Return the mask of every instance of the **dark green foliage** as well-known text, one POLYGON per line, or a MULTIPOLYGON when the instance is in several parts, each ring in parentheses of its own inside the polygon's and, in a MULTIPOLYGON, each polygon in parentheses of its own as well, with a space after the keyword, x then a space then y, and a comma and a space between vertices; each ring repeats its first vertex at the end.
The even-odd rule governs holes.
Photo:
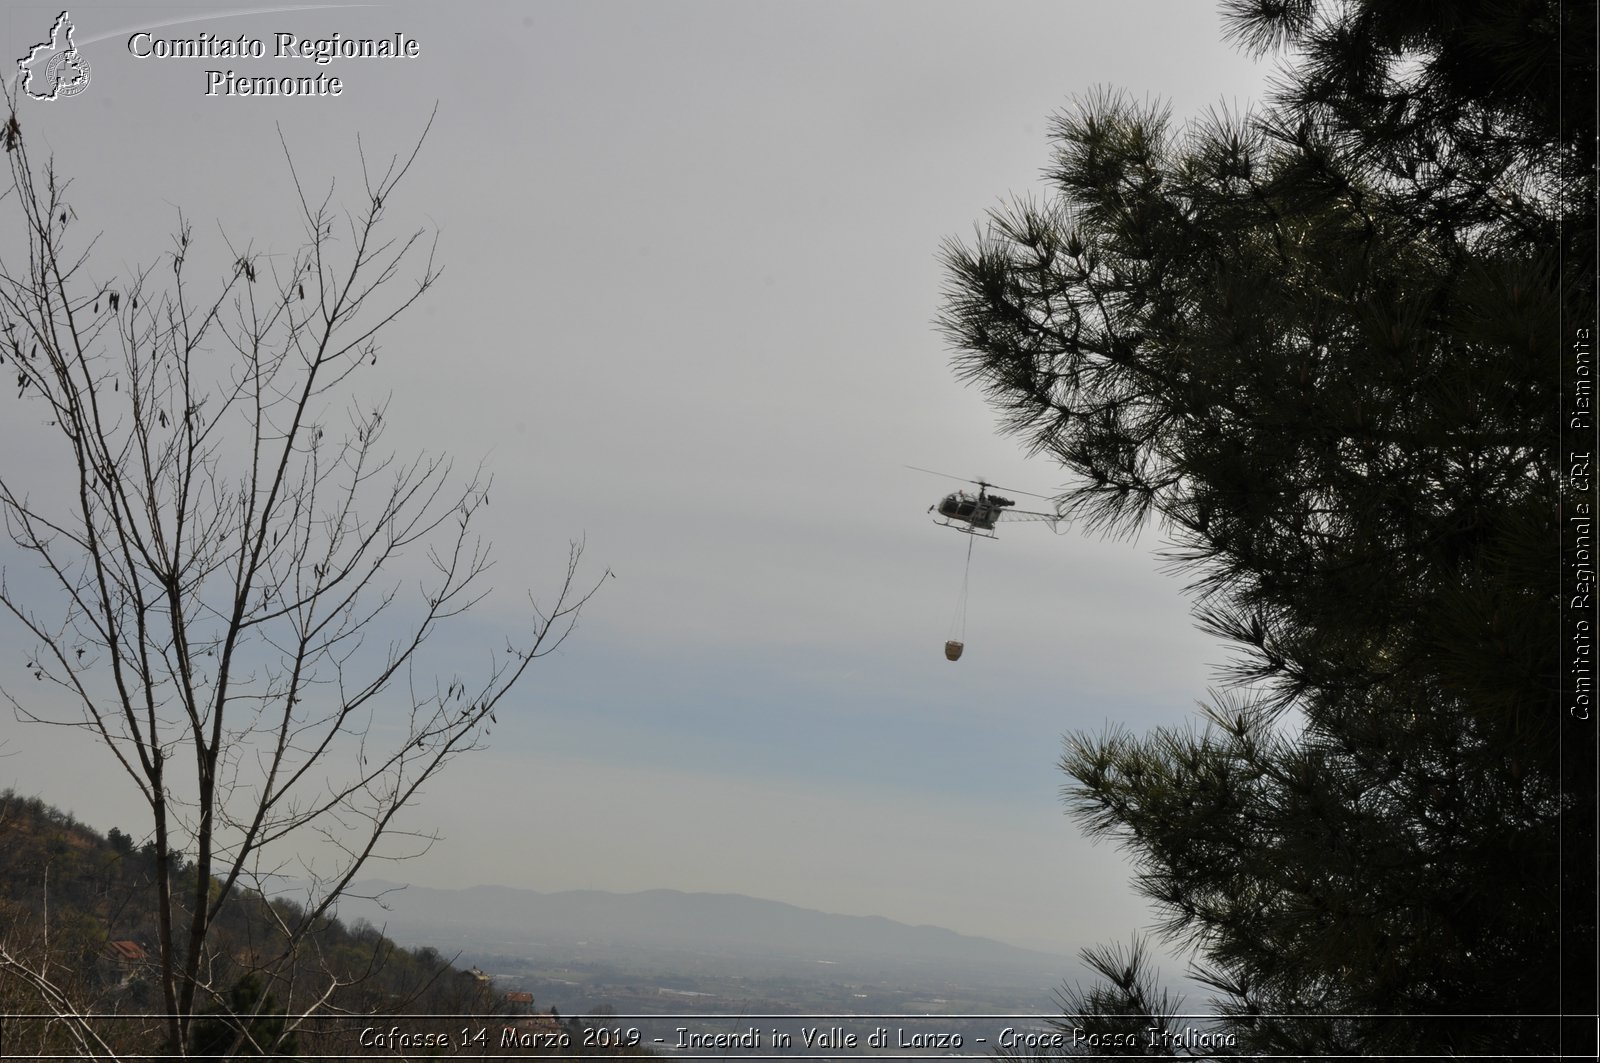
POLYGON ((1170 1056, 1176 1054, 1168 1045, 1152 1043, 1151 1031, 1171 1031, 1180 1004, 1165 991, 1156 988, 1146 949, 1137 939, 1127 951, 1115 946, 1085 949, 1085 959, 1104 981, 1095 987, 1064 992, 1061 999, 1063 1018, 1052 1025, 1079 1043, 1084 1042, 1097 1055, 1126 1056, 1170 1056))
MULTIPOLYGON (((1172 129, 1164 111, 1103 91, 1056 120, 1050 201, 998 211, 975 247, 950 243, 944 327, 958 350, 957 371, 985 388, 1010 429, 1075 473, 1067 504, 1088 526, 1125 533, 1155 519, 1172 538, 1171 563, 1192 577, 1201 624, 1240 649, 1201 729, 1070 737, 1064 758, 1069 808, 1088 829, 1126 844, 1172 938, 1194 947, 1244 1050, 1284 1054, 1539 1051, 1550 1028, 1514 1019, 1446 1023, 1265 1020, 1267 1013, 1546 1013, 1558 1011, 1559 814, 1587 800, 1561 773, 1556 582, 1560 320, 1587 320, 1595 173, 1573 161, 1592 148, 1593 123, 1552 106, 1556 3, 1351 3, 1336 17, 1307 2, 1228 3, 1232 29, 1250 46, 1296 45, 1300 53, 1270 110, 1172 129)), ((1592 53, 1569 76, 1592 86, 1592 53)))
POLYGON ((298 1038, 289 1030, 281 1007, 269 992, 265 991, 259 976, 253 973, 241 978, 229 991, 225 1007, 209 1009, 191 1025, 191 1056, 210 1063, 243 1056, 269 1056, 273 1058, 292 1058, 298 1050, 298 1038))
POLYGON ((107 836, 107 840, 114 852, 123 857, 130 855, 133 850, 133 839, 113 826, 107 836))

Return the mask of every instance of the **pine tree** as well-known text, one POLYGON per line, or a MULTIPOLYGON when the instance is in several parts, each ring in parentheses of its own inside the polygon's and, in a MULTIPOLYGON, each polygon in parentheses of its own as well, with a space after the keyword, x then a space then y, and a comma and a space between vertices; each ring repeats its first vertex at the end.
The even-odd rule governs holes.
MULTIPOLYGON (((1478 0, 1449 5, 1358 0, 1335 8, 1300 0, 1237 0, 1224 6, 1232 32, 1248 47, 1296 49, 1272 102, 1256 115, 1215 114, 1177 131, 1165 109, 1102 90, 1056 120, 1049 198, 996 211, 975 244, 948 243, 944 328, 956 350, 957 373, 985 388, 1008 428, 1075 475, 1066 505, 1088 528, 1124 533, 1156 521, 1170 537, 1172 562, 1191 575, 1200 622, 1239 650, 1200 727, 1068 738, 1068 807, 1089 831, 1124 843, 1171 939, 1191 947, 1240 1050, 1287 1055, 1553 1051, 1554 1024, 1519 1017, 1560 1011, 1561 815, 1593 807, 1593 786, 1562 767, 1555 563, 1561 480, 1557 461, 1560 322, 1593 316, 1593 107, 1559 107, 1560 89, 1593 97, 1593 5, 1478 0), (1271 1018, 1279 1014, 1502 1016, 1451 1020, 1271 1018)), ((1131 982, 1077 1003, 1150 996, 1131 982)))

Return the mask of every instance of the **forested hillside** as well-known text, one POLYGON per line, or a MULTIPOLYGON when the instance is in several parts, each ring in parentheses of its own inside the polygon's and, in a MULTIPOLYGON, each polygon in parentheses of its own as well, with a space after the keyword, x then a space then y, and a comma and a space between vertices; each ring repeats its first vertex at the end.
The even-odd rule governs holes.
MULTIPOLYGON (((153 848, 114 828, 104 836, 38 799, 0 792, 0 1015, 0 1054, 80 1054, 87 1048, 133 1057, 162 1051, 160 970, 153 848), (59 1018, 66 1013, 117 1016, 92 1022, 87 1035, 59 1018), (84 1036, 104 1042, 85 1046, 84 1036)), ((294 900, 238 891, 223 911, 213 949, 203 960, 210 998, 190 1040, 196 1056, 324 1054, 368 1048, 433 1048, 419 1041, 424 1031, 485 1040, 472 1051, 493 1053, 508 1031, 563 1030, 550 1016, 535 1016, 527 994, 504 994, 478 971, 459 969, 433 948, 402 949, 370 923, 324 919, 279 978, 264 977, 277 936, 266 931, 273 921, 294 915, 294 900)))

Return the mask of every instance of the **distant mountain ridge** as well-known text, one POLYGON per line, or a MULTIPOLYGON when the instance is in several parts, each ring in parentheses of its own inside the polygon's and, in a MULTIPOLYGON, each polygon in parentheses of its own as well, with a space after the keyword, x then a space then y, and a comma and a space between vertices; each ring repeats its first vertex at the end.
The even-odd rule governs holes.
POLYGON ((663 888, 623 894, 594 890, 544 892, 500 886, 481 886, 447 890, 370 880, 355 884, 353 892, 369 896, 386 891, 382 904, 347 897, 339 908, 343 918, 362 917, 404 938, 423 937, 442 946, 448 941, 479 946, 492 940, 520 947, 541 942, 570 945, 582 942, 609 948, 643 946, 768 957, 780 954, 815 961, 888 959, 1066 971, 1077 964, 1065 957, 927 925, 913 926, 883 917, 832 914, 738 894, 692 893, 663 888))

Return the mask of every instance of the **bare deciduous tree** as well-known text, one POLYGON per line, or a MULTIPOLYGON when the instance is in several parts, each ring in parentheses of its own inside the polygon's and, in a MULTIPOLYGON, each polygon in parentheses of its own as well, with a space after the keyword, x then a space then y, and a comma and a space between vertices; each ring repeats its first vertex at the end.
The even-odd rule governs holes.
MULTIPOLYGON (((533 604, 531 627, 491 653, 482 675, 435 678, 421 652, 443 624, 468 612, 487 592, 488 552, 471 527, 490 496, 483 476, 453 487, 450 462, 433 456, 398 462, 384 447, 385 403, 361 403, 356 381, 377 363, 379 335, 432 287, 440 274, 424 232, 392 235, 384 222, 421 145, 375 169, 362 156, 360 204, 349 211, 311 195, 284 148, 304 238, 291 254, 228 243, 215 290, 199 296, 189 274, 207 252, 180 216, 172 250, 142 272, 123 278, 97 277, 66 188, 52 164, 32 164, 14 112, 7 130, 12 237, 0 259, 0 358, 16 375, 14 416, 33 410, 48 429, 0 464, 0 506, 10 540, 31 564, 0 575, 0 603, 32 638, 30 690, 4 692, 18 717, 84 728, 115 758, 148 807, 158 876, 160 974, 170 1045, 183 1052, 192 1015, 224 1003, 210 931, 229 899, 287 878, 313 883, 300 904, 277 906, 276 934, 255 944, 248 965, 267 976, 283 971, 369 858, 394 854, 379 843, 400 835, 413 855, 431 839, 401 831, 395 818, 454 755, 481 744, 497 706, 538 658, 562 643, 594 588, 578 583, 578 545, 551 600, 533 604)), ((292 1015, 310 1013, 330 989, 279 980, 273 990, 292 1015)))

